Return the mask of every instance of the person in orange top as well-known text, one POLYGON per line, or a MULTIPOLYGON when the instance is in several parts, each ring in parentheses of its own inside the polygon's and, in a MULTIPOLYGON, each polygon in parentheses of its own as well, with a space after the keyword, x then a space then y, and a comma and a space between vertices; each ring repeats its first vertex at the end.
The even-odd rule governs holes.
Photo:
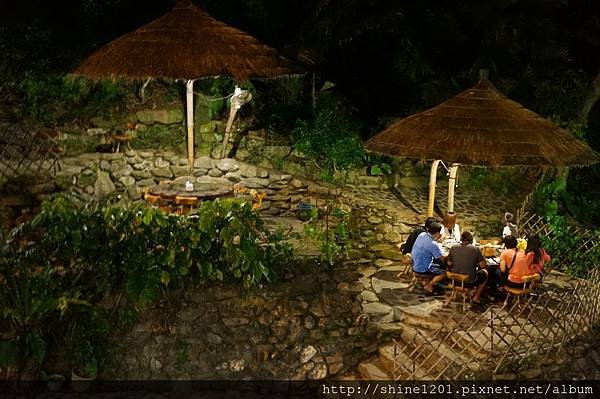
POLYGON ((538 273, 542 274, 545 263, 551 260, 551 258, 546 251, 541 245, 541 239, 536 235, 535 235, 528 237, 527 246, 525 251, 527 264, 529 265, 530 274, 538 273))
POLYGON ((529 265, 526 260, 526 256, 524 252, 517 249, 518 240, 512 236, 506 236, 503 240, 506 249, 501 253, 499 266, 501 274, 508 276, 503 285, 518 288, 522 287, 522 282, 521 277, 523 276, 530 275, 529 265))

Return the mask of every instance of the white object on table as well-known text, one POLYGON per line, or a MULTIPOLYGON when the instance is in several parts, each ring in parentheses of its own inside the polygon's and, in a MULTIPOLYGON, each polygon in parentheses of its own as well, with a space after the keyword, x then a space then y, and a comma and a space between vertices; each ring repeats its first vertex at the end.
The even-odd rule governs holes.
POLYGON ((188 180, 185 185, 185 190, 189 192, 193 191, 194 189, 193 184, 188 180))

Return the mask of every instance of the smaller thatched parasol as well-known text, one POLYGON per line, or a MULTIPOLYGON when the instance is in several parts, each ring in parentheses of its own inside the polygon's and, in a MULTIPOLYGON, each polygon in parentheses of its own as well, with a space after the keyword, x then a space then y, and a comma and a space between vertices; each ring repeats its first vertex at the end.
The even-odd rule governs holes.
POLYGON ((193 86, 194 80, 205 77, 223 75, 230 76, 237 80, 244 80, 253 77, 271 77, 294 73, 290 63, 278 55, 276 51, 244 32, 215 19, 189 1, 178 1, 176 6, 168 13, 132 32, 121 36, 101 48, 86 59, 82 63, 73 73, 96 79, 121 77, 132 79, 164 78, 186 81, 187 126, 188 134, 188 156, 191 168, 193 164, 193 86))
POLYGON ((449 199, 448 211, 453 213, 454 182, 458 165, 499 166, 537 166, 552 167, 585 166, 600 162, 600 155, 582 141, 575 138, 572 134, 508 98, 498 91, 487 78, 487 71, 480 71, 480 80, 475 86, 433 108, 397 121, 365 143, 366 150, 393 156, 433 161, 430 184, 429 215, 433 214, 433 197, 435 193, 435 172, 440 159, 453 164, 450 170, 449 199))

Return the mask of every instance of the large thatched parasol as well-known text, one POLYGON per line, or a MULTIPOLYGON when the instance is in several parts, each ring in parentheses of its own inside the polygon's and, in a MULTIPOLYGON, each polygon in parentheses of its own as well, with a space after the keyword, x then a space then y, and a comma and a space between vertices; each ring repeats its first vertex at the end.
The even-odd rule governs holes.
POLYGON ((186 81, 187 128, 188 138, 188 159, 192 168, 194 151, 193 126, 193 80, 209 76, 228 75, 237 80, 243 80, 253 77, 270 77, 293 73, 290 64, 276 53, 274 49, 262 44, 252 36, 215 19, 189 1, 178 1, 176 5, 170 12, 132 32, 124 35, 105 45, 82 62, 72 74, 85 76, 95 79, 122 77, 132 79, 164 78, 186 81))
POLYGON ((500 93, 487 78, 487 71, 481 71, 479 82, 473 87, 433 108, 397 121, 365 143, 366 150, 394 156, 433 161, 430 181, 429 216, 433 215, 433 200, 435 192, 435 176, 440 159, 453 164, 450 171, 448 212, 453 212, 454 184, 458 165, 501 166, 541 166, 552 167, 585 166, 600 162, 600 155, 589 147, 585 142, 576 139, 573 135, 500 93))

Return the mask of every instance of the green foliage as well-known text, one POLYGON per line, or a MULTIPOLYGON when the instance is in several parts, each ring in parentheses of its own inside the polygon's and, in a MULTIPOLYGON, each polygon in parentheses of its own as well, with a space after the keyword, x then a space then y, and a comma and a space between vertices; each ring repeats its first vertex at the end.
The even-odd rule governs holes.
POLYGON ((595 247, 590 250, 585 250, 581 247, 584 243, 585 237, 580 234, 574 234, 572 227, 564 216, 555 215, 546 217, 546 222, 551 229, 552 235, 548 237, 545 236, 541 237, 544 247, 553 258, 552 262, 555 267, 559 267, 572 276, 581 277, 585 277, 591 268, 597 267, 600 256, 600 246, 595 247))
POLYGON ((585 238, 581 233, 575 234, 574 227, 563 212, 572 203, 572 199, 566 188, 566 180, 561 178, 543 182, 534 194, 534 207, 539 214, 543 215, 552 235, 541 237, 544 247, 552 257, 555 267, 561 267, 566 272, 574 276, 583 277, 593 267, 598 264, 600 257, 600 247, 596 247, 589 250, 582 248, 585 238))
POLYGON ((565 179, 548 180, 540 184, 533 197, 533 203, 537 213, 549 217, 553 217, 558 215, 561 202, 568 201, 568 195, 566 191, 566 183, 565 179))
POLYGON ((70 341, 73 360, 73 367, 79 375, 87 377, 93 377, 97 376, 99 370, 103 369, 107 364, 108 352, 108 337, 110 330, 109 324, 107 319, 98 308, 89 308, 80 314, 72 323, 70 341))
POLYGON ((358 127, 339 106, 331 108, 323 108, 318 111, 314 119, 308 120, 299 120, 293 132, 294 138, 294 148, 315 161, 320 168, 324 179, 330 182, 336 172, 347 170, 360 167, 364 164, 365 154, 358 131, 358 127))
POLYGON ((349 243, 349 234, 348 230, 349 214, 340 207, 336 207, 333 201, 328 201, 325 207, 325 211, 323 216, 325 220, 320 220, 319 210, 315 207, 305 211, 310 213, 310 219, 304 226, 304 233, 307 239, 317 243, 321 251, 321 260, 326 262, 331 266, 339 259, 342 254, 347 252, 350 248, 349 243))
POLYGON ((368 166, 369 174, 373 176, 390 175, 392 172, 391 159, 387 156, 374 153, 365 153, 364 158, 364 163, 368 166))
POLYGON ((62 197, 43 204, 40 214, 33 220, 32 227, 46 232, 34 248, 50 263, 64 265, 68 276, 76 276, 80 284, 86 282, 84 290, 90 295, 108 295, 111 289, 123 284, 128 297, 139 307, 143 307, 153 301, 163 286, 182 287, 196 279, 228 281, 242 281, 247 287, 265 283, 275 278, 276 268, 290 256, 289 247, 268 233, 259 217, 251 208, 251 204, 235 200, 205 201, 192 217, 165 215, 156 209, 139 206, 130 209, 99 205, 80 209, 62 197))
POLYGON ((73 79, 59 74, 43 78, 29 76, 22 80, 20 88, 22 99, 20 106, 20 115, 32 122, 47 126, 52 126, 76 119, 88 119, 93 116, 108 115, 117 105, 121 104, 125 97, 126 90, 122 82, 112 81, 91 82, 84 79, 73 79))
POLYGON ((0 320, 5 320, 15 332, 20 361, 32 357, 40 364, 45 357, 47 342, 50 333, 46 328, 51 321, 60 318, 70 304, 78 302, 74 295, 67 291, 62 289, 55 276, 55 271, 51 268, 40 266, 38 262, 27 262, 31 257, 32 250, 29 243, 21 241, 19 247, 15 248, 8 245, 3 246, 0 256, 0 320))
POLYGON ((178 148, 183 152, 185 149, 184 131, 180 125, 171 125, 153 124, 155 125, 148 126, 144 129, 137 131, 137 135, 136 139, 130 142, 130 146, 135 149, 158 148, 178 148))
MULTIPOLYGON (((136 320, 138 311, 148 306, 166 289, 184 289, 201 281, 241 282, 247 287, 263 285, 276 279, 279 268, 292 258, 291 247, 281 232, 270 234, 250 203, 237 200, 207 201, 191 216, 166 215, 155 209, 138 206, 123 208, 102 204, 79 206, 63 196, 42 203, 39 215, 14 232, 0 250, 0 322, 7 322, 15 331, 21 359, 33 357, 41 363, 46 353, 46 344, 52 334, 63 334, 66 325, 70 325, 70 341, 75 368, 87 375, 94 375, 106 365, 108 355, 107 342, 110 326, 107 317, 96 305, 109 297, 119 297, 112 312, 116 314, 115 327, 126 327, 136 320)), ((4 348, 0 360, 6 362, 11 358, 9 349, 4 348)))

